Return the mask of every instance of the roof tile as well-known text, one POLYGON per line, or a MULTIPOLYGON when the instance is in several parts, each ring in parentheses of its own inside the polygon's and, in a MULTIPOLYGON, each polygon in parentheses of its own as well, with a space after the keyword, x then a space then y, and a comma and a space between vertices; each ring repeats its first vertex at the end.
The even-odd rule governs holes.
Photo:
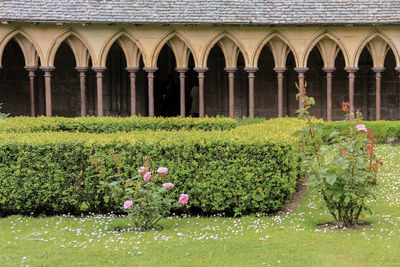
POLYGON ((363 24, 400 24, 400 0, 268 0, 163 0, 64 0, 30 0, 24 1, 6 0, 0 2, 0 20, 38 22, 87 22, 122 23, 152 23, 201 24, 205 23, 234 24, 340 24, 346 23, 363 24))

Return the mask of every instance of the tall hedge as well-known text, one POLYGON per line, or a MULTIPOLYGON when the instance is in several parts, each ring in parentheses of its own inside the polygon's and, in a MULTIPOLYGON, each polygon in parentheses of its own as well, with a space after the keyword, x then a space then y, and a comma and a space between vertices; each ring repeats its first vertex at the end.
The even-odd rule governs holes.
POLYGON ((175 184, 174 197, 186 192, 190 196, 189 207, 193 212, 214 213, 223 212, 241 214, 252 212, 272 212, 281 208, 294 191, 295 184, 299 174, 296 146, 291 136, 294 130, 301 126, 301 122, 295 119, 276 119, 265 123, 239 127, 230 131, 140 131, 119 134, 59 133, 49 132, 18 134, 0 133, 0 214, 26 214, 32 212, 40 214, 78 213, 82 211, 102 212, 119 211, 121 207, 113 201, 107 201, 104 197, 107 193, 99 185, 99 178, 91 160, 95 159, 103 161, 108 175, 115 174, 115 159, 119 157, 124 178, 133 176, 145 157, 151 158, 153 168, 164 166, 170 168, 169 181, 175 184))
POLYGON ((203 130, 207 131, 218 130, 227 130, 235 128, 238 122, 233 119, 220 117, 214 118, 191 118, 173 117, 169 118, 155 117, 79 117, 75 118, 55 117, 45 117, 41 116, 36 118, 28 117, 12 117, 0 120, 0 131, 20 133, 34 132, 55 131, 101 133, 128 132, 138 130, 203 130))

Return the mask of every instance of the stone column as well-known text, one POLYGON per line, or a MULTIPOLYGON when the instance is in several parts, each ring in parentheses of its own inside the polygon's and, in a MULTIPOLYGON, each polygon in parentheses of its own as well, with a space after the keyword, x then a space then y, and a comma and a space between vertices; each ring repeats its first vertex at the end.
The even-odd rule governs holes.
POLYGON ((25 68, 28 72, 29 81, 30 95, 30 113, 31 117, 34 117, 36 112, 35 111, 35 78, 36 74, 35 73, 38 68, 37 66, 25 66, 25 68))
POLYGON ((229 90, 229 116, 230 118, 234 118, 234 79, 235 73, 237 70, 237 68, 235 67, 227 67, 229 68, 225 68, 225 70, 228 74, 229 90))
POLYGON ((103 73, 106 69, 106 67, 92 67, 92 69, 96 72, 97 88, 97 115, 98 117, 102 117, 104 115, 103 104, 103 73))
POLYGON ((382 72, 383 72, 385 68, 383 67, 375 67, 371 69, 375 72, 376 78, 376 120, 380 120, 381 118, 381 80, 382 72))
POLYGON ((204 73, 209 69, 206 67, 197 67, 193 69, 197 72, 198 72, 199 86, 199 117, 202 118, 203 118, 205 114, 204 99, 204 80, 205 76, 204 73))
POLYGON ((142 68, 148 73, 148 114, 149 117, 154 117, 154 73, 159 69, 156 67, 144 67, 146 68, 142 68))
POLYGON ((326 83, 327 87, 326 92, 327 102, 327 121, 332 121, 332 74, 335 70, 334 66, 329 68, 325 68, 321 69, 326 73, 326 83))
POLYGON ((354 90, 355 78, 355 74, 358 70, 358 68, 356 67, 349 67, 344 69, 349 73, 348 79, 349 77, 349 99, 350 113, 354 113, 354 90))
POLYGON ((52 66, 41 66, 40 68, 43 72, 44 70, 45 84, 45 105, 46 115, 47 117, 51 117, 52 115, 52 111, 51 92, 51 71, 52 71, 56 68, 52 66))
POLYGON ((83 117, 87 115, 86 108, 86 72, 88 69, 88 67, 76 67, 75 69, 79 72, 80 80, 80 102, 81 116, 83 117))
POLYGON ((136 116, 136 74, 139 69, 139 67, 128 67, 125 69, 129 72, 130 82, 130 94, 131 112, 131 116, 136 116))
POLYGON ((185 117, 186 115, 186 111, 185 106, 186 108, 185 85, 185 73, 190 69, 182 67, 180 68, 176 68, 176 70, 179 74, 180 84, 180 115, 181 117, 185 117))
POLYGON ((362 110, 363 116, 365 120, 368 120, 368 105, 369 107, 368 98, 368 90, 369 84, 368 80, 369 78, 370 66, 366 65, 359 65, 359 68, 361 76, 362 84, 361 83, 362 99, 362 110))
POLYGON ((305 72, 309 71, 307 67, 300 67, 294 69, 298 74, 299 84, 298 82, 299 88, 299 109, 302 108, 302 103, 303 97, 305 93, 305 72))
POLYGON ((259 69, 256 67, 247 67, 243 69, 247 72, 248 72, 249 90, 249 118, 254 118, 254 86, 255 72, 259 69))
POLYGON ((283 81, 284 75, 283 75, 286 70, 286 68, 285 67, 281 67, 279 68, 274 68, 274 71, 277 72, 278 90, 278 117, 283 117, 283 81))

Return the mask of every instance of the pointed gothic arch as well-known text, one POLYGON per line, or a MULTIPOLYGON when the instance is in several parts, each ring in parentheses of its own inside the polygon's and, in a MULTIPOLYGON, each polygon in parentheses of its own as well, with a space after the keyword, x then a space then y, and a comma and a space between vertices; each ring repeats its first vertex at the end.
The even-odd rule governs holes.
POLYGON ((2 57, 4 49, 10 40, 13 39, 18 43, 23 53, 25 61, 26 66, 38 66, 38 61, 43 59, 43 55, 37 43, 23 30, 18 28, 14 28, 0 39, 0 67, 2 64, 2 57))
POLYGON ((299 66, 299 62, 297 54, 295 51, 294 46, 290 43, 289 39, 285 37, 286 36, 279 32, 271 32, 267 34, 266 34, 256 46, 256 48, 254 51, 251 62, 253 66, 257 67, 259 57, 263 49, 272 39, 277 38, 283 42, 289 47, 290 51, 293 55, 295 60, 296 66, 299 66))
POLYGON ((42 64, 44 66, 54 66, 54 62, 55 56, 60 46, 65 41, 71 49, 74 55, 77 67, 84 67, 88 66, 89 58, 93 61, 95 60, 93 56, 94 54, 93 50, 86 39, 74 31, 73 32, 70 28, 66 28, 60 32, 51 44, 47 56, 47 61, 42 64))
MULTIPOLYGON (((398 66, 400 65, 400 59, 398 45, 395 45, 390 38, 385 35, 382 31, 373 30, 364 36, 360 42, 357 46, 355 55, 352 61, 353 65, 354 66, 358 66, 358 64, 361 54, 366 46, 367 46, 369 42, 376 38, 379 38, 386 42, 389 47, 392 51, 395 57, 397 67, 398 66)), ((386 58, 386 53, 385 56, 386 58)))
POLYGON ((239 40, 239 38, 237 38, 231 33, 224 31, 223 31, 214 35, 206 45, 203 53, 201 56, 201 61, 200 59, 201 66, 202 66, 206 67, 208 59, 211 49, 218 43, 224 53, 225 59, 229 57, 219 43, 225 38, 226 38, 233 42, 237 47, 239 51, 243 56, 245 63, 246 66, 248 66, 249 62, 248 56, 246 51, 243 45, 239 40))
POLYGON ((139 67, 140 58, 145 58, 144 50, 143 50, 142 46, 138 40, 133 35, 122 29, 119 29, 110 36, 104 43, 100 51, 98 60, 96 64, 94 62, 93 66, 98 66, 105 67, 106 62, 109 51, 112 45, 116 42, 120 45, 124 52, 126 59, 128 67, 139 67))
MULTIPOLYGON (((323 51, 321 51, 321 47, 318 47, 318 44, 325 39, 326 39, 330 40, 336 44, 342 53, 345 61, 345 66, 349 68, 350 64, 349 54, 345 46, 340 40, 339 35, 338 37, 336 33, 329 31, 322 31, 314 35, 315 37, 312 38, 312 42, 311 40, 306 47, 306 51, 304 54, 303 60, 302 61, 304 66, 307 66, 307 62, 310 54, 313 49, 317 46, 320 51, 322 57, 323 51)), ((334 63, 335 59, 331 63, 335 64, 334 63)), ((337 55, 337 51, 335 56, 336 57, 337 55)), ((333 67, 335 66, 331 66, 329 67, 333 67)))
POLYGON ((165 44, 168 44, 174 53, 178 68, 179 67, 187 67, 189 59, 189 55, 192 55, 196 66, 198 66, 199 59, 195 49, 194 49, 192 45, 183 33, 176 31, 172 31, 165 34, 156 45, 151 53, 152 55, 151 65, 156 66, 158 59, 159 55, 165 44))

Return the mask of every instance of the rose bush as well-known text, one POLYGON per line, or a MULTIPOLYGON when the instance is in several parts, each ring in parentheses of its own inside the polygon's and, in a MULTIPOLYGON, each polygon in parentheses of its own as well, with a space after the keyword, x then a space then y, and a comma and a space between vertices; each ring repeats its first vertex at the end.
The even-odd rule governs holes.
POLYGON ((377 158, 374 148, 374 142, 376 139, 373 135, 371 130, 367 130, 366 126, 360 123, 362 119, 362 115, 359 111, 355 114, 349 113, 349 103, 344 102, 342 108, 345 113, 345 120, 337 123, 344 123, 348 127, 341 127, 342 131, 331 133, 330 138, 333 144, 327 147, 322 138, 322 123, 314 118, 310 116, 309 109, 316 104, 314 99, 306 95, 304 90, 302 102, 302 107, 298 111, 300 118, 306 120, 306 127, 298 132, 300 139, 300 155, 303 160, 303 171, 309 175, 309 184, 317 189, 321 194, 331 215, 334 217, 336 223, 339 227, 353 225, 358 223, 360 217, 364 216, 364 211, 371 211, 367 204, 367 200, 375 195, 378 169, 383 163, 377 158))
MULTIPOLYGON (((171 199, 170 195, 170 191, 174 188, 174 184, 165 181, 167 180, 168 169, 164 167, 160 167, 156 172, 150 172, 148 166, 143 166, 138 169, 139 175, 133 177, 122 182, 120 180, 109 182, 101 175, 104 171, 100 171, 100 176, 103 178, 100 184, 111 189, 112 197, 118 198, 123 205, 124 209, 128 212, 128 216, 130 217, 134 227, 138 230, 147 230, 153 228, 159 227, 158 223, 160 219, 168 215, 173 207, 178 205, 176 200, 171 199)), ((187 194, 181 194, 178 202, 183 205, 188 203, 189 198, 187 194)), ((118 173, 112 177, 120 177, 121 173, 117 167, 118 173)))

